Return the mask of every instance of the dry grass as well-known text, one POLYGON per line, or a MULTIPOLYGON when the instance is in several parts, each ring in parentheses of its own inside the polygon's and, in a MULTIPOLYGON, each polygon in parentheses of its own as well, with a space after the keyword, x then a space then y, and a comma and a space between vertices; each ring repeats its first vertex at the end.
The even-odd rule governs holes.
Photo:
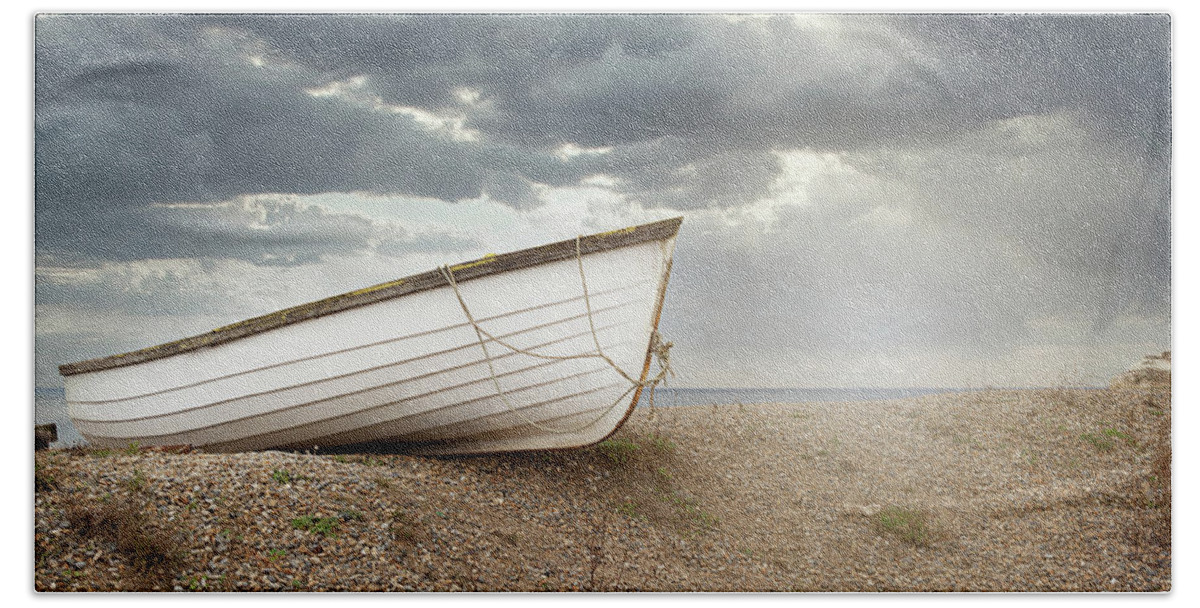
POLYGON ((1150 368, 1132 370, 1124 374, 1113 383, 1113 388, 1140 388, 1169 387, 1171 383, 1171 372, 1166 370, 1150 368))
POLYGON ((1128 371, 1115 378, 1111 384, 1111 388, 1119 389, 1140 388, 1161 388, 1169 390, 1171 385, 1171 371, 1160 367, 1163 361, 1169 368, 1171 360, 1171 351, 1165 351, 1160 354, 1148 355, 1143 359, 1142 366, 1128 371))
POLYGON ((91 543, 123 556, 129 568, 126 579, 120 587, 125 590, 144 591, 169 588, 183 565, 183 554, 179 540, 147 519, 142 508, 132 498, 111 497, 107 500, 87 501, 70 496, 65 499, 64 515, 73 533, 84 543, 91 543))
MULTIPOLYGON (((1089 461, 1129 463, 1135 469, 1129 480, 1104 492, 1105 498, 1127 510, 1126 533, 1132 545, 1148 561, 1169 565, 1171 552, 1172 474, 1171 371, 1145 367, 1124 373, 1114 380, 1109 389, 1097 391, 1059 391, 1059 406, 1065 406, 1056 419, 1065 419, 1072 410, 1086 412, 1085 416, 1097 422, 1077 435, 1086 448, 1078 457, 1085 467, 1089 461)), ((1171 358, 1169 352, 1148 357, 1147 361, 1171 358)))
POLYGON ((701 534, 717 526, 720 520, 708 510, 695 495, 676 481, 680 467, 687 466, 676 460, 676 443, 668 437, 658 433, 641 434, 623 433, 621 437, 602 442, 589 451, 603 456, 604 467, 610 474, 608 478, 609 495, 613 497, 615 512, 632 519, 645 519, 660 525, 665 525, 686 536, 701 534))
POLYGON ((1142 550, 1150 554, 1169 554, 1171 550, 1172 490, 1172 458, 1170 394, 1149 397, 1136 407, 1142 411, 1135 413, 1141 417, 1151 417, 1149 429, 1139 440, 1139 447, 1145 451, 1149 464, 1147 472, 1137 478, 1124 489, 1126 499, 1134 509, 1134 516, 1130 523, 1131 537, 1142 550))

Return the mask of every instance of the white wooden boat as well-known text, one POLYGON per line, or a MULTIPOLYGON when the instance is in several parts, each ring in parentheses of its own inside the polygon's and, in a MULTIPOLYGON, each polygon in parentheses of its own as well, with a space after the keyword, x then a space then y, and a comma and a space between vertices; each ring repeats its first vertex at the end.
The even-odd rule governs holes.
POLYGON ((132 352, 60 366, 70 418, 85 438, 97 446, 191 445, 209 451, 300 449, 396 441, 411 451, 425 453, 470 453, 577 447, 599 442, 620 427, 658 372, 651 365, 658 339, 656 331, 670 271, 674 242, 682 217, 484 258, 392 281, 243 321, 196 336, 132 352))

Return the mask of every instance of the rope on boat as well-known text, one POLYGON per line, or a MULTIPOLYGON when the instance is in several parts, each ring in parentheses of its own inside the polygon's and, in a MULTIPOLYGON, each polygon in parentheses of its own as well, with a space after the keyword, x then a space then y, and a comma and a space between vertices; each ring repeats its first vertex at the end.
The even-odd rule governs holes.
MULTIPOLYGON (((643 381, 635 379, 604 353, 599 341, 593 318, 593 313, 583 265, 580 241, 581 237, 576 236, 576 256, 590 330, 595 348, 594 352, 571 355, 547 355, 520 348, 505 341, 483 329, 475 319, 463 297, 453 276, 453 272, 447 264, 439 268, 453 290, 466 318, 475 332, 487 363, 492 382, 497 394, 510 412, 518 416, 531 426, 550 433, 565 434, 580 432, 594 425, 606 416, 634 390, 640 388, 650 388, 649 404, 653 415, 655 387, 660 383, 665 384, 668 375, 675 376, 669 361, 669 351, 674 342, 663 342, 657 329, 652 331, 649 351, 656 357, 660 371, 654 378, 643 381), (484 336, 513 352, 545 360, 564 360, 594 358, 601 358, 614 370, 630 383, 629 387, 597 417, 577 427, 566 429, 549 426, 532 419, 512 404, 501 387, 484 336)), ((664 245, 660 243, 663 253, 662 273, 666 272, 667 253, 664 245)))

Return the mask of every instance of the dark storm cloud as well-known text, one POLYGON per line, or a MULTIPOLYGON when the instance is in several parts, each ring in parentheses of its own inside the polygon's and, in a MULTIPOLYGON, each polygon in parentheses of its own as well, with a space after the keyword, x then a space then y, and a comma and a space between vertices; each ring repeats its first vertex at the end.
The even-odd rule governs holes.
POLYGON ((1092 120, 1095 128, 1117 137, 1145 140, 1160 154, 1170 135, 1171 19, 1165 15, 1047 15, 1031 17, 1018 15, 931 15, 899 17, 900 27, 938 49, 942 68, 938 72, 950 95, 963 101, 955 110, 970 113, 969 120, 979 121, 1025 114, 1052 112, 1064 108, 1074 109, 1092 120))
MULTIPOLYGON (((1045 376, 946 374, 935 369, 948 361, 1017 361, 1029 353, 1047 366, 1089 345, 1117 360, 1170 337, 1171 22, 1164 15, 783 15, 730 19, 715 15, 374 15, 86 16, 39 17, 36 35, 36 223, 39 375, 57 382, 54 364, 140 346, 388 278, 402 265, 471 257, 464 249, 494 250, 516 230, 534 237, 568 214, 599 231, 667 214, 685 214, 663 329, 676 340, 679 370, 699 372, 683 382, 806 386, 856 381, 943 384, 1045 376), (420 200, 410 209, 387 209, 388 201, 420 200), (154 329, 130 333, 128 326, 149 319, 154 329), (419 218, 406 227, 381 218, 419 218), (476 200, 484 194, 516 211, 476 200)), ((1102 379, 1113 361, 1095 358, 1089 372, 1102 379)))
POLYGON ((803 27, 787 16, 731 22, 716 16, 627 16, 522 16, 500 17, 423 16, 404 19, 357 17, 232 21, 254 30, 291 57, 334 74, 372 73, 386 79, 385 100, 431 107, 450 104, 455 87, 472 86, 495 103, 495 112, 473 119, 486 132, 534 147, 568 141, 589 147, 632 144, 673 136, 707 148, 761 148, 775 146, 856 147, 913 136, 931 136, 973 127, 985 121, 1076 106, 1106 109, 1106 118, 1154 118, 1169 87, 1169 19, 1163 16, 851 16, 803 27))
MULTIPOLYGON (((991 225, 1051 259, 1056 259, 1079 274, 1096 278, 1093 295, 1103 309, 1096 319, 1100 325, 1127 311, 1170 315, 1171 21, 1166 15, 1074 15, 1028 19, 1017 16, 949 16, 904 19, 914 35, 942 49, 945 79, 956 96, 972 102, 960 106, 981 118, 1064 111, 1080 123, 1081 128, 1099 139, 1085 144, 1112 162, 1088 167, 1088 151, 1073 137, 1041 139, 1029 153, 983 156, 992 162, 1019 161, 1041 155, 1046 164, 1032 168, 1040 180, 1029 180, 1003 198, 1003 204, 962 206, 958 222, 991 225), (1108 183, 1107 190, 1077 196, 1098 183, 1108 183)), ((988 167, 968 166, 959 169, 961 197, 966 200, 995 198, 979 195, 997 187, 988 167)))
POLYGON ((139 251, 138 216, 150 203, 227 200, 242 194, 365 191, 458 200, 486 194, 514 205, 530 204, 533 184, 566 185, 597 171, 618 177, 623 191, 648 205, 681 209, 742 206, 762 197, 779 173, 772 149, 802 148, 852 150, 943 138, 997 119, 1062 109, 1080 111, 1113 136, 1133 138, 1162 160, 1169 136, 1169 19, 1162 16, 865 16, 821 17, 806 25, 786 16, 735 21, 716 16, 660 15, 558 16, 390 16, 216 15, 212 16, 65 16, 38 19, 36 42, 37 240, 39 249, 71 248, 85 256, 108 256, 119 241, 131 256, 171 256, 170 245, 139 251), (430 131, 406 116, 380 110, 370 99, 386 106, 461 113, 464 127, 480 134, 473 140, 458 140, 430 131), (315 89, 365 76, 358 99, 310 94, 315 89), (609 154, 558 160, 552 152, 564 143, 613 149, 609 154), (477 94, 480 103, 464 108, 463 90, 477 94))
POLYGON ((389 103, 435 107, 453 104, 453 92, 466 86, 488 101, 488 111, 471 114, 467 124, 492 138, 528 151, 549 150, 568 142, 585 147, 615 147, 613 155, 569 163, 561 175, 545 166, 523 168, 530 179, 549 183, 599 170, 623 179, 626 191, 652 204, 681 208, 740 205, 753 201, 772 182, 778 167, 767 151, 773 147, 844 147, 921 132, 944 133, 944 88, 921 64, 896 57, 890 41, 864 35, 849 40, 798 30, 788 17, 733 23, 711 16, 638 16, 520 17, 427 16, 405 19, 350 17, 317 20, 235 21, 269 40, 287 56, 337 75, 369 73, 380 78, 379 93, 389 103), (348 43, 317 51, 325 40, 353 41, 348 43))
POLYGON ((106 195, 117 204, 222 200, 241 194, 270 192, 303 193, 360 190, 390 190, 452 199, 479 192, 468 183, 482 178, 475 150, 426 134, 413 122, 334 98, 313 97, 308 90, 327 81, 311 67, 267 57, 263 66, 256 66, 246 57, 257 54, 270 55, 270 49, 260 49, 242 33, 219 28, 199 17, 114 17, 109 20, 136 30, 160 28, 176 33, 172 37, 154 36, 132 48, 96 49, 62 40, 93 26, 94 17, 61 17, 38 20, 38 61, 48 63, 39 73, 60 69, 65 75, 39 80, 37 90, 38 192, 51 200, 106 195), (462 175, 461 183, 440 178, 441 171, 462 175), (64 54, 78 62, 63 66, 64 54), (62 179, 78 175, 82 181, 62 179))
MULTIPOLYGON (((398 192, 453 200, 477 196, 487 187, 514 198, 530 175, 552 182, 553 176, 536 168, 539 163, 556 162, 549 154, 514 151, 505 146, 477 146, 429 133, 413 120, 334 97, 317 97, 306 92, 326 81, 320 71, 270 58, 259 68, 244 58, 255 50, 249 42, 198 18, 134 17, 53 17, 38 20, 36 155, 36 232, 39 249, 97 258, 184 257, 196 253, 186 237, 176 245, 169 234, 148 234, 156 218, 149 206, 154 203, 223 201, 243 194, 348 191, 398 192)), ((309 239, 315 255, 324 252, 319 239, 309 239)))
POLYGON ((389 237, 394 230, 358 216, 324 213, 319 209, 282 201, 246 201, 241 204, 197 205, 174 207, 116 208, 85 217, 69 230, 63 229, 47 252, 60 263, 78 263, 90 260, 128 261, 149 258, 220 258, 239 259, 267 265, 286 265, 316 261, 325 255, 345 254, 369 249, 374 240, 389 237))

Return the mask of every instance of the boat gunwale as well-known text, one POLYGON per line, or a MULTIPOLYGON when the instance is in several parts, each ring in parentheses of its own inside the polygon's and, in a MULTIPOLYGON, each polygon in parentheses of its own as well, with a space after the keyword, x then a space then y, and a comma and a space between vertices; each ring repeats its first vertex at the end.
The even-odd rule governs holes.
MULTIPOLYGON (((255 317, 193 336, 129 352, 60 365, 60 375, 68 376, 129 366, 216 346, 297 323, 448 285, 440 268, 424 272, 255 317)), ((578 254, 585 255, 675 237, 683 218, 678 217, 580 237, 497 255, 492 255, 450 266, 456 282, 468 281, 492 275, 573 258, 578 254)))

